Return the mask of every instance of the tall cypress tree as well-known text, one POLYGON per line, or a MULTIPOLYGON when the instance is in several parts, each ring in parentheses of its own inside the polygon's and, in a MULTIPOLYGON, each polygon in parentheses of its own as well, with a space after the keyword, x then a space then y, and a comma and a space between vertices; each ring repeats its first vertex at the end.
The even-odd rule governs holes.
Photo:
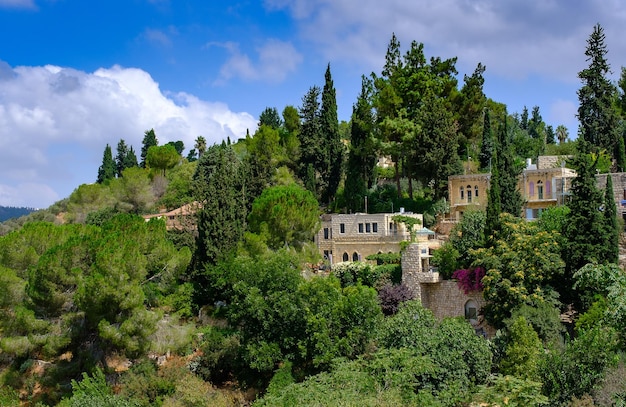
POLYGON ((349 150, 344 193, 346 200, 348 209, 353 212, 358 212, 363 210, 363 198, 367 193, 367 189, 373 186, 376 161, 376 157, 372 132, 374 120, 371 104, 369 100, 369 96, 371 91, 371 83, 363 76, 361 91, 356 103, 353 107, 351 122, 351 140, 349 150))
POLYGON ((606 239, 605 252, 604 260, 609 263, 617 263, 619 256, 619 234, 620 236, 619 224, 617 218, 613 187, 611 174, 609 173, 607 176, 604 199, 604 221, 605 231, 604 236, 606 239))
POLYGON ((489 168, 493 165, 492 158, 494 151, 494 142, 490 119, 490 114, 488 109, 484 109, 483 126, 482 139, 481 150, 479 156, 480 168, 483 170, 489 168))
POLYGON ((301 123, 300 132, 297 134, 300 142, 300 153, 299 174, 300 180, 306 180, 304 185, 320 199, 320 190, 326 187, 320 183, 319 172, 320 164, 324 158, 325 152, 321 130, 319 103, 320 88, 316 86, 312 86, 303 98, 300 110, 301 123), (311 190, 312 186, 316 189, 311 190))
POLYGON ((111 147, 107 144, 104 151, 102 165, 99 167, 97 179, 97 183, 103 183, 108 180, 115 178, 116 170, 115 163, 113 159, 111 147))
POLYGON ((144 136, 142 143, 141 158, 141 167, 144 168, 146 167, 146 159, 148 151, 150 147, 158 145, 158 141, 155 134, 154 129, 145 131, 144 136))
POLYGON ((196 259, 200 262, 200 266, 214 264, 233 253, 245 230, 247 213, 243 166, 232 147, 224 143, 210 147, 199 160, 194 179, 194 197, 202 205, 197 213, 198 230, 196 259))
POLYGON ((515 161, 515 157, 512 144, 508 132, 507 120, 508 116, 505 111, 504 120, 500 128, 497 147, 498 161, 499 182, 501 197, 501 210, 517 217, 521 215, 523 200, 520 192, 518 188, 518 179, 523 169, 515 161))
POLYGON ((334 197, 336 193, 343 174, 344 146, 341 140, 337 113, 336 92, 333 82, 330 69, 330 64, 328 64, 325 74, 325 84, 322 93, 321 99, 322 99, 320 115, 320 128, 323 139, 324 150, 322 174, 323 180, 326 187, 321 196, 322 202, 329 203, 334 197))
POLYGON ((117 177, 122 177, 122 172, 126 167, 128 152, 128 147, 123 139, 118 142, 117 149, 117 154, 115 159, 116 169, 116 173, 117 177))
POLYGON ((573 301, 572 293, 573 275, 576 271, 589 262, 603 262, 606 256, 606 232, 604 215, 601 210, 605 202, 601 192, 597 187, 595 175, 597 161, 589 154, 583 153, 590 148, 583 144, 589 144, 584 140, 579 140, 580 146, 579 152, 574 158, 572 162, 577 175, 572 182, 571 189, 571 197, 568 205, 570 212, 564 232, 566 242, 562 257, 566 264, 565 276, 560 291, 565 300, 569 302, 573 301))
POLYGON ((493 153, 491 158, 492 162, 492 167, 486 212, 486 220, 484 233, 486 241, 486 246, 492 246, 500 229, 500 215, 502 211, 501 204, 500 178, 498 160, 497 148, 493 153))
POLYGON ((124 160, 124 166, 125 168, 138 167, 138 162, 136 154, 132 146, 131 145, 128 151, 124 160))
POLYGON ((578 116, 580 123, 579 131, 580 137, 588 142, 593 151, 604 149, 615 159, 619 158, 620 154, 618 150, 620 146, 618 140, 620 136, 619 131, 618 115, 613 105, 618 91, 607 76, 610 72, 610 66, 606 58, 607 50, 605 43, 604 29, 598 23, 594 28, 592 33, 587 41, 587 47, 585 53, 589 62, 589 66, 578 74, 583 86, 577 91, 580 104, 578 110, 578 116))

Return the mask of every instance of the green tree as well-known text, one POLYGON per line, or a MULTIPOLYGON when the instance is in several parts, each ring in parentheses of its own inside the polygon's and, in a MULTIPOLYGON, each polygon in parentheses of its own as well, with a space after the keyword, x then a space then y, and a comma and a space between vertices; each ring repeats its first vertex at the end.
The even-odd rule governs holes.
POLYGON ((300 116, 302 120, 298 137, 300 144, 300 160, 298 173, 300 178, 304 183, 307 189, 316 194, 316 197, 321 198, 321 191, 327 186, 322 184, 320 171, 323 161, 326 157, 322 134, 319 107, 319 102, 320 88, 316 86, 312 86, 302 99, 302 105, 300 109, 300 116))
POLYGON ((485 244, 488 246, 492 246, 501 228, 500 216, 502 211, 502 200, 500 186, 500 168, 498 152, 497 150, 492 153, 491 160, 492 167, 486 212, 484 235, 486 238, 485 244))
POLYGON ((555 144, 556 142, 556 135, 554 129, 552 125, 547 125, 545 131, 545 136, 546 144, 555 144))
POLYGON ((498 170, 500 182, 501 210, 512 215, 517 217, 521 215, 523 200, 520 192, 518 188, 518 179, 523 169, 515 160, 515 155, 508 130, 507 117, 505 112, 503 124, 501 125, 498 139, 497 152, 498 158, 497 162, 499 167, 498 170))
POLYGON ((589 66, 578 73, 583 86, 577 91, 580 104, 578 110, 578 116, 580 123, 579 133, 581 138, 588 142, 587 146, 592 148, 596 151, 604 149, 615 159, 619 155, 616 150, 619 146, 618 140, 619 136, 618 116, 613 104, 616 93, 616 88, 607 76, 610 72, 610 66, 606 58, 607 52, 604 29, 597 23, 587 41, 587 46, 585 52, 589 66))
POLYGON ((124 140, 122 139, 118 142, 117 149, 117 154, 115 159, 116 169, 116 177, 120 178, 124 169, 126 168, 127 161, 127 157, 129 153, 129 149, 124 140))
MULTIPOLYGON (((486 215, 484 211, 478 210, 469 210, 464 213, 463 217, 459 223, 453 227, 448 240, 460 255, 457 264, 457 269, 470 268, 474 259, 471 255, 471 251, 484 247, 485 242, 486 220, 486 215)), ((491 233, 491 229, 487 232, 491 233)))
POLYGON ((145 131, 143 141, 142 139, 141 160, 140 166, 143 168, 147 167, 146 166, 146 160, 149 148, 158 145, 158 141, 154 131, 154 129, 149 130, 145 131))
POLYGON ((195 141, 194 148, 197 150, 198 154, 198 159, 200 159, 205 152, 207 148, 206 139, 202 136, 198 136, 195 141))
POLYGON ((364 208, 364 198, 369 188, 373 187, 375 178, 376 158, 375 140, 373 136, 374 118, 371 103, 369 99, 372 90, 370 81, 363 77, 362 81, 361 92, 353 108, 351 122, 351 136, 348 156, 346 176, 344 194, 349 212, 362 212, 364 208))
POLYGON ((507 342, 504 349, 504 355, 499 365, 501 373, 505 375, 511 375, 522 379, 537 380, 540 357, 543 352, 542 344, 533 328, 522 315, 513 320, 507 328, 507 342))
POLYGON ((605 189, 603 211, 605 232, 604 230, 604 235, 606 242, 605 248, 606 252, 603 256, 604 261, 611 263, 617 263, 619 256, 619 249, 620 229, 617 217, 613 187, 612 176, 610 173, 606 175, 606 184, 605 189))
POLYGON ((474 251, 472 255, 476 258, 472 267, 482 267, 487 271, 481 282, 484 286, 483 295, 488 304, 484 308, 485 316, 492 325, 498 328, 502 327, 504 320, 510 316, 513 309, 524 304, 532 305, 553 301, 553 296, 548 287, 559 281, 563 273, 564 264, 560 256, 560 249, 555 238, 556 232, 544 232, 534 223, 530 223, 508 214, 503 214, 501 220, 501 232, 496 236, 492 246, 474 251))
POLYGON ((277 109, 274 107, 267 107, 261 113, 259 117, 258 127, 261 127, 263 125, 270 127, 277 130, 282 126, 282 121, 279 114, 277 109))
POLYGON ((120 203, 121 209, 138 214, 143 213, 153 206, 155 199, 153 193, 148 171, 139 167, 131 167, 124 170, 121 178, 118 183, 114 186, 113 191, 120 203))
POLYGON ((556 129, 556 136, 559 142, 559 144, 562 144, 566 142, 568 138, 568 132, 567 128, 563 125, 559 125, 556 129))
POLYGON ((293 247, 300 249, 305 243, 310 242, 319 228, 319 204, 311 192, 295 184, 291 185, 270 187, 264 190, 260 196, 254 201, 249 218, 249 229, 253 232, 264 235, 270 248, 275 249, 282 247, 293 247))
MULTIPOLYGON (((566 240, 562 256, 566 264, 564 279, 558 286, 564 300, 570 302, 574 301, 572 290, 572 277, 575 272, 586 264, 592 262, 604 263, 607 245, 607 240, 604 215, 601 210, 604 204, 604 200, 601 192, 597 187, 595 178, 597 162, 590 154, 579 154, 572 161, 577 174, 571 185, 571 198, 567 204, 570 209, 570 215, 564 231, 566 240)), ((579 140, 579 143, 588 144, 583 140, 579 140)))
POLYGON ((344 166, 344 148, 339 131, 339 124, 337 114, 336 92, 332 78, 330 68, 330 64, 328 64, 325 74, 325 82, 321 97, 320 120, 320 128, 324 149, 324 167, 322 170, 322 177, 325 188, 321 196, 321 202, 330 203, 334 198, 343 176, 344 166))
POLYGON ((171 141, 166 144, 166 145, 170 145, 173 146, 179 155, 182 156, 182 152, 184 151, 185 145, 184 147, 184 142, 180 140, 176 140, 178 141, 171 141))
POLYGON ((478 63, 477 67, 471 76, 464 75, 464 84, 455 100, 454 105, 458 115, 458 124, 459 154, 469 156, 470 145, 478 143, 482 129, 483 143, 485 134, 484 129, 484 115, 487 99, 483 91, 484 79, 483 75, 486 69, 482 63, 478 63))
POLYGON ((128 168, 135 167, 139 166, 135 151, 134 150, 132 146, 130 146, 126 155, 124 162, 124 168, 128 168))
POLYGON ((479 157, 480 167, 483 170, 488 169, 491 171, 493 152, 494 154, 494 142, 493 135, 491 127, 490 119, 490 115, 489 111, 485 109, 484 111, 483 126, 481 149, 479 157))
POLYGON ((219 259, 229 255, 234 250, 241 239, 245 230, 247 214, 244 183, 241 160, 237 156, 231 146, 222 143, 211 147, 203 154, 198 163, 194 177, 194 196, 202 208, 197 212, 198 230, 198 247, 197 257, 201 264, 215 264, 219 259))
POLYGON ((181 157, 173 144, 168 144, 161 146, 153 146, 149 148, 145 160, 145 168, 152 168, 161 171, 161 175, 165 176, 167 170, 171 169, 181 161, 181 157))
POLYGON ((107 144, 104 152, 103 157, 102 165, 99 167, 98 172, 97 183, 102 184, 109 180, 114 179, 116 174, 116 170, 115 161, 113 160, 111 147, 107 144))

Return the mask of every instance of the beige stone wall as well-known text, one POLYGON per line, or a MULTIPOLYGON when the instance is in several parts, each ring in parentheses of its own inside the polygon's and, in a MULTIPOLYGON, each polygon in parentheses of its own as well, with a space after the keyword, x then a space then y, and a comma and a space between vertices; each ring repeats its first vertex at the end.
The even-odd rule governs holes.
MULTIPOLYGON (((626 201, 626 173, 613 173, 609 175, 611 175, 613 187, 613 192, 618 216, 621 217, 626 213, 626 206, 622 205, 622 201, 626 201)), ((601 174, 596 176, 597 185, 600 190, 604 191, 606 186, 607 174, 601 174)))
POLYGON ((537 159, 537 169, 559 168, 564 166, 564 162, 571 156, 539 156, 537 159))

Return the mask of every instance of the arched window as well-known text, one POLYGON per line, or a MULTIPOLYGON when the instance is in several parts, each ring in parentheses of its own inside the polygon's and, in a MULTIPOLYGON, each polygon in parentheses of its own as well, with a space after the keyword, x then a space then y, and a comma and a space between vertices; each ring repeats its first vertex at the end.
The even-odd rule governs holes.
POLYGON ((540 179, 537 183, 538 200, 539 199, 544 199, 544 189, 543 184, 541 180, 540 179))
POLYGON ((349 256, 347 252, 345 252, 343 253, 343 257, 342 257, 344 262, 350 261, 349 260, 349 256))
POLYGON ((464 312, 466 321, 467 320, 471 323, 473 324, 478 322, 478 307, 475 301, 473 300, 469 300, 465 303, 464 312))
POLYGON ((352 261, 359 261, 359 256, 357 252, 354 252, 352 256, 352 261))
POLYGON ((461 185, 460 190, 460 199, 463 200, 464 198, 464 189, 461 185))
POLYGON ((468 185, 467 188, 467 202, 470 203, 472 202, 472 192, 471 185, 468 185))
POLYGON ((474 195, 477 199, 479 195, 478 189, 478 186, 476 185, 474 188, 474 193, 475 191, 474 195))

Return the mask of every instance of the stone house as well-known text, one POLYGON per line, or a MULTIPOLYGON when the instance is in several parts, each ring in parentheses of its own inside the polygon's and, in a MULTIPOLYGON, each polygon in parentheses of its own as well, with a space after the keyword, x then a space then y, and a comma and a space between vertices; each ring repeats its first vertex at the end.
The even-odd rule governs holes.
MULTIPOLYGON (((531 220, 538 218, 542 210, 554 206, 564 204, 570 192, 571 182, 576 176, 576 172, 564 167, 564 158, 555 156, 543 156, 538 159, 537 164, 533 164, 530 159, 526 161, 526 166, 518 180, 518 188, 524 201, 523 214, 526 219, 531 220)), ((450 220, 459 221, 464 211, 472 208, 485 209, 487 204, 491 173, 481 173, 479 174, 469 174, 450 176, 448 180, 448 188, 450 211, 449 216, 450 220)))
MULTIPOLYGON (((382 253, 400 253, 401 242, 412 240, 409 231, 403 223, 398 223, 393 220, 393 216, 400 215, 413 217, 423 224, 423 215, 401 211, 397 213, 386 213, 370 214, 366 213, 346 214, 322 214, 320 231, 315 235, 314 240, 321 254, 330 265, 346 261, 365 261, 367 256, 382 253)), ((418 223, 415 227, 415 240, 421 245, 426 260, 430 255, 430 249, 439 246, 434 238, 434 232, 422 227, 418 223)))
POLYGON ((438 272, 423 267, 422 249, 419 244, 411 244, 404 251, 402 255, 402 283, 410 289, 416 299, 420 300, 423 306, 431 310, 436 318, 440 320, 446 317, 464 317, 472 326, 477 334, 487 337, 491 337, 495 334, 495 330, 487 324, 480 312, 481 308, 486 304, 481 291, 465 292, 459 288, 457 281, 453 280, 443 280, 438 272))

